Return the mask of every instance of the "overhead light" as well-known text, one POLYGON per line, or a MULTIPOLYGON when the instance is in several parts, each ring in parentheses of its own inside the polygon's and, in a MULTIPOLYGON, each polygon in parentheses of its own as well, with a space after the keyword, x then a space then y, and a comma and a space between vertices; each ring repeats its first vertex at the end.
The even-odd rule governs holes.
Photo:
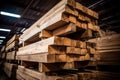
POLYGON ((8 32, 12 31, 10 29, 6 29, 0 28, 0 31, 4 31, 8 32))
POLYGON ((13 17, 20 18, 21 16, 17 14, 10 13, 2 11, 0 11, 1 16, 2 15, 9 16, 13 17))
POLYGON ((3 40, 0 40, 0 42, 3 42, 3 40))
POLYGON ((20 31, 22 32, 27 28, 24 28, 20 31))
POLYGON ((1 39, 5 39, 7 37, 1 36, 0 37, 1 39))

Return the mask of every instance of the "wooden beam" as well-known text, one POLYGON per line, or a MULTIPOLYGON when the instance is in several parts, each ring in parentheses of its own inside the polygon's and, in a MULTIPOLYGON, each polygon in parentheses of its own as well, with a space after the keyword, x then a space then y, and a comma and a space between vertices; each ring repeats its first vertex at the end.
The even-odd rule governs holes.
POLYGON ((38 54, 42 53, 41 54, 43 53, 54 54, 65 54, 66 48, 63 46, 58 46, 50 45, 52 46, 47 45, 41 46, 37 45, 35 46, 34 44, 34 47, 30 47, 26 46, 29 48, 23 48, 25 47, 21 48, 23 50, 19 50, 17 53, 17 55, 21 55, 30 54, 35 54, 40 53, 38 54))
POLYGON ((80 51, 81 55, 86 55, 88 51, 86 50, 88 49, 81 49, 81 53, 80 51))
POLYGON ((24 73, 30 76, 40 80, 44 80, 45 76, 45 73, 41 73, 37 71, 25 68, 24 66, 18 66, 18 69, 19 71, 24 73))
MULTIPOLYGON (((49 38, 48 38, 37 42, 26 46, 24 47, 19 48, 19 52, 18 50, 17 55, 28 54, 44 53, 46 53, 46 52, 51 54, 55 54, 64 53, 65 47, 66 46, 74 46, 75 47, 79 45, 77 43, 79 42, 80 44, 80 41, 69 39, 71 38, 62 37, 58 37, 54 36, 49 38), (50 45, 57 45, 55 46, 48 46, 50 45)), ((81 45, 84 46, 84 45, 85 44, 81 45)))
POLYGON ((39 35, 40 38, 48 38, 53 36, 52 31, 46 30, 42 30, 39 35))
POLYGON ((59 27, 61 28, 56 29, 53 31, 53 35, 59 35, 59 36, 63 35, 63 36, 71 33, 76 32, 76 28, 75 24, 71 23, 66 25, 63 27, 59 27))
POLYGON ((39 71, 41 72, 45 72, 56 71, 64 69, 75 69, 74 63, 72 62, 66 62, 68 63, 64 62, 66 63, 39 63, 39 71))
POLYGON ((66 48, 66 53, 69 54, 81 54, 81 48, 69 47, 66 48))
POLYGON ((19 79, 22 80, 39 80, 35 78, 30 76, 25 73, 18 70, 17 71, 17 79, 21 78, 19 79))
POLYGON ((52 54, 44 53, 42 54, 31 54, 23 55, 19 55, 15 56, 17 57, 17 60, 29 61, 34 62, 41 62, 48 63, 61 62, 66 62, 66 55, 64 54, 58 55, 52 54), (63 59, 62 60, 62 58, 63 58, 63 59))
POLYGON ((7 40, 6 46, 9 46, 12 42, 17 40, 18 42, 20 35, 15 34, 8 42, 7 40))
POLYGON ((89 9, 81 4, 77 2, 76 3, 76 9, 77 9, 85 14, 86 14, 96 19, 98 19, 98 13, 97 13, 94 11, 89 9))
POLYGON ((17 48, 18 44, 18 41, 13 41, 11 44, 6 47, 6 51, 10 50, 11 49, 16 47, 17 49, 18 47, 17 48))
POLYGON ((16 51, 11 51, 13 52, 8 52, 6 55, 6 59, 9 60, 15 60, 16 58, 16 51))

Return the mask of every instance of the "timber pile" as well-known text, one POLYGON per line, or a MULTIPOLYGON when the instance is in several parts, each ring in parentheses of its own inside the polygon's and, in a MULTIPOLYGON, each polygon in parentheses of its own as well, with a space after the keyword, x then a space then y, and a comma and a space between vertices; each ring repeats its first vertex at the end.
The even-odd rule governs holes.
POLYGON ((92 47, 93 43, 89 43, 85 42, 87 40, 94 37, 99 32, 99 28, 97 25, 98 14, 95 12, 74 1, 75 0, 63 0, 59 3, 35 23, 20 36, 19 40, 20 40, 19 44, 22 44, 22 48, 21 46, 18 51, 16 56, 17 60, 21 61, 21 63, 17 71, 17 79, 20 80, 46 80, 46 78, 49 80, 79 80, 75 77, 68 77, 57 79, 56 77, 54 78, 49 77, 51 78, 46 77, 46 73, 53 73, 51 72, 56 71, 60 72, 60 70, 71 70, 75 69, 84 68, 88 63, 91 59, 91 53, 92 55, 95 53, 95 49, 92 47))
POLYGON ((5 54, 4 52, 5 58, 4 56, 5 60, 3 69, 4 71, 7 75, 7 76, 13 80, 17 79, 16 78, 16 71, 18 63, 18 61, 16 59, 16 53, 18 49, 19 37, 21 35, 15 34, 6 44, 5 50, 5 54))
POLYGON ((6 51, 6 60, 16 60, 16 53, 18 49, 19 45, 18 47, 19 43, 18 45, 19 41, 19 36, 21 35, 15 34, 6 44, 5 53, 6 51))
POLYGON ((120 34, 112 34, 114 35, 110 35, 95 39, 92 41, 96 42, 96 52, 95 57, 98 63, 98 65, 120 65, 119 60, 120 62, 120 57, 119 59, 120 55, 119 52, 120 54, 120 34))

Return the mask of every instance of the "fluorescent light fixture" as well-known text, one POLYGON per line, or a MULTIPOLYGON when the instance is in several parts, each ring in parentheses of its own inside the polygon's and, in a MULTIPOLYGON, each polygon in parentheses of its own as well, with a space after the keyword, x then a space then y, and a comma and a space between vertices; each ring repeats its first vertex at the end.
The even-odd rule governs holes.
POLYGON ((21 16, 17 14, 10 13, 2 11, 0 11, 1 16, 2 15, 9 16, 13 17, 20 18, 21 16))
POLYGON ((0 31, 4 31, 8 32, 12 31, 10 29, 6 29, 0 28, 0 31))
POLYGON ((0 42, 3 42, 3 40, 0 40, 0 42))
POLYGON ((24 28, 20 31, 22 32, 25 31, 26 28, 24 28))
POLYGON ((5 39, 7 37, 1 36, 0 37, 1 39, 5 39))

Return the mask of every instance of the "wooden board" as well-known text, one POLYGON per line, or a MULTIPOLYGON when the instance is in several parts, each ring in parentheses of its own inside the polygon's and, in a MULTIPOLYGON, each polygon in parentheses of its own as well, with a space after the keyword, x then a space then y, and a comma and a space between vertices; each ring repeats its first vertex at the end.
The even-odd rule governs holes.
POLYGON ((6 47, 6 51, 7 51, 13 48, 18 46, 18 41, 13 41, 10 45, 6 47))
POLYGON ((53 36, 53 35, 52 31, 46 30, 42 30, 39 35, 40 38, 48 38, 53 36))
POLYGON ((19 55, 15 56, 17 57, 17 60, 29 61, 34 62, 41 62, 48 63, 61 62, 66 62, 66 55, 65 54, 57 55, 45 53, 41 54, 31 54, 23 55, 19 55))
MULTIPOLYGON (((48 38, 37 42, 26 46, 24 47, 19 48, 19 52, 18 50, 17 55, 22 54, 30 54, 41 53, 48 52, 52 53, 53 52, 48 50, 51 49, 54 51, 58 50, 56 49, 58 48, 60 52, 60 49, 62 53, 63 53, 65 49, 64 46, 74 46, 75 47, 79 45, 76 43, 80 43, 80 41, 69 39, 71 38, 62 37, 58 37, 54 36, 49 38, 48 38), (59 47, 52 46, 54 47, 49 47, 49 45, 59 45, 57 46, 59 47)), ((82 45, 83 43, 82 47, 84 47, 85 44, 83 42, 82 45)), ((79 46, 80 48, 80 45, 79 46)), ((56 53, 57 55, 57 52, 56 53)))
MULTIPOLYGON (((70 73, 64 74, 59 74, 59 72, 57 73, 51 72, 47 74, 43 73, 45 72, 40 72, 29 69, 22 66, 19 66, 17 71, 17 75, 19 75, 19 73, 23 73, 20 75, 24 76, 21 78, 25 78, 23 79, 26 80, 26 77, 24 75, 25 73, 28 77, 29 76, 38 80, 47 80, 45 79, 50 80, 78 80, 78 78, 77 74, 73 73, 75 74, 68 72, 70 73), (52 75, 47 75, 50 74, 52 75), (57 75, 54 75, 55 74, 57 75)), ((19 76, 18 77, 19 79, 19 76)), ((34 80, 34 79, 33 78, 33 80, 34 80)))
MULTIPOLYGON (((37 71, 25 68, 24 66, 18 66, 18 69, 19 71, 24 73, 28 75, 37 79, 42 80, 45 78, 45 73, 41 73, 37 71)), ((18 71, 17 70, 17 72, 18 72, 18 71)))
POLYGON ((76 32, 76 28, 75 24, 71 23, 66 25, 63 27, 59 27, 61 28, 56 29, 53 31, 53 35, 57 35, 62 36, 75 32, 76 32))
POLYGON ((69 47, 66 48, 66 53, 69 54, 81 54, 81 48, 69 47))
POLYGON ((94 31, 99 31, 100 29, 100 27, 96 25, 91 24, 93 23, 88 23, 88 28, 94 31))
POLYGON ((37 79, 28 75, 23 72, 20 72, 18 69, 17 71, 17 79, 20 80, 40 80, 38 79, 37 79))
MULTIPOLYGON (((68 70, 72 69, 75 69, 76 67, 76 65, 78 69, 78 66, 73 63, 75 62, 66 62, 64 63, 39 63, 39 71, 42 72, 46 72, 55 71, 64 70, 62 69, 66 70, 70 69, 68 70)), ((80 65, 79 68, 81 67, 80 65)))
POLYGON ((37 45, 35 46, 30 48, 29 46, 27 49, 23 47, 24 48, 20 48, 22 49, 18 51, 17 54, 18 55, 32 54, 41 54, 39 53, 43 54, 41 53, 55 54, 65 54, 66 52, 66 47, 64 46, 60 46, 50 45, 52 46, 47 45, 41 46, 37 45))
POLYGON ((96 12, 89 9, 81 4, 77 2, 76 3, 76 9, 77 9, 85 14, 86 14, 96 19, 98 19, 98 13, 96 13, 96 12))
POLYGON ((6 46, 7 46, 13 42, 14 41, 18 41, 20 36, 20 35, 15 34, 6 44, 6 46))
POLYGON ((6 59, 9 60, 15 60, 16 58, 16 51, 11 51, 13 52, 8 52, 6 55, 6 59))

